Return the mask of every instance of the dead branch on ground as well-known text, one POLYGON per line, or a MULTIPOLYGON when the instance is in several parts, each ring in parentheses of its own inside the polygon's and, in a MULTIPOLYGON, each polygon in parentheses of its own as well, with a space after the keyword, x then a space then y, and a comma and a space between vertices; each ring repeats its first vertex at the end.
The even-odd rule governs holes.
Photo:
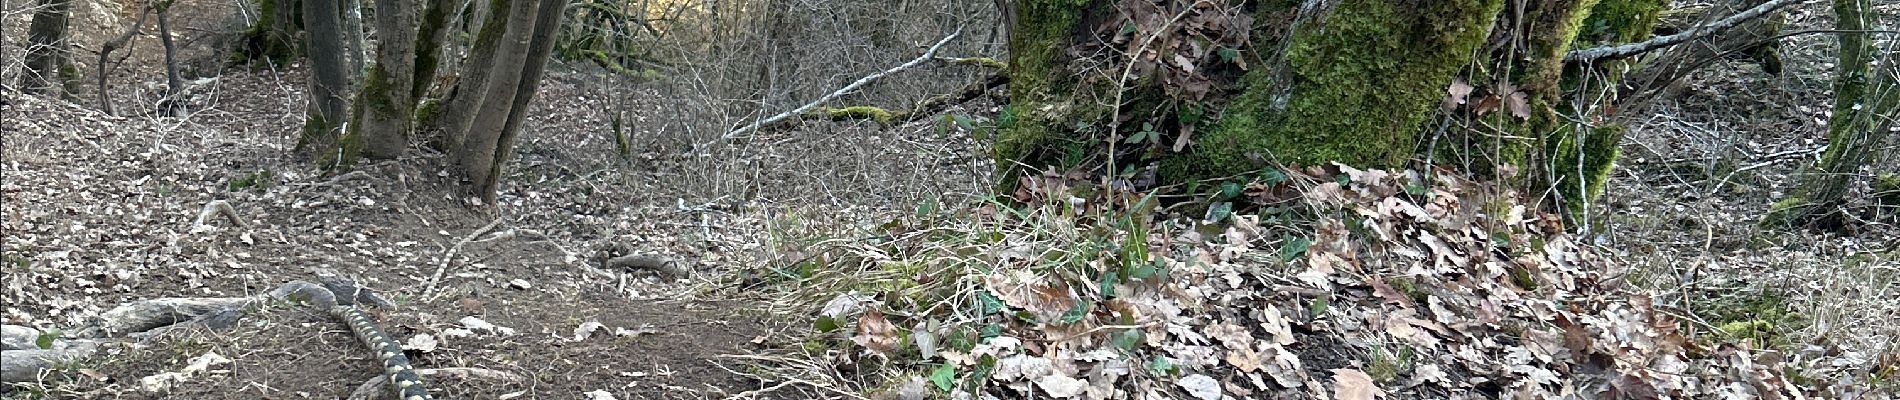
POLYGON ((208 228, 208 223, 213 215, 221 215, 230 223, 238 227, 247 229, 250 227, 228 202, 224 200, 214 200, 203 207, 191 228, 191 232, 200 232, 208 228))
POLYGON ((498 218, 489 224, 473 232, 459 241, 448 250, 437 270, 432 275, 423 292, 423 298, 429 298, 434 294, 437 286, 443 278, 454 257, 458 253, 460 248, 501 226, 502 220, 498 218))
POLYGON ((983 96, 992 89, 1008 83, 1008 75, 1000 72, 988 76, 979 81, 970 83, 949 94, 934 96, 919 102, 906 111, 891 112, 880 108, 868 106, 853 106, 838 108, 822 108, 777 121, 771 124, 759 127, 757 131, 771 131, 785 129, 804 121, 825 120, 837 122, 859 120, 872 120, 884 125, 899 125, 924 119, 942 112, 955 105, 965 103, 983 96))

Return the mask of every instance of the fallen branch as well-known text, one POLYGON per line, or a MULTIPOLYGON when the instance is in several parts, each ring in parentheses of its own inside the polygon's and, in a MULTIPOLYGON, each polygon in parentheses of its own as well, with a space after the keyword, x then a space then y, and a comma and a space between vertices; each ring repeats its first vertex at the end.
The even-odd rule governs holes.
POLYGON ((605 261, 603 267, 607 269, 642 270, 652 271, 675 279, 687 277, 689 273, 676 262, 663 256, 641 255, 636 254, 611 258, 605 261))
POLYGON ((1660 48, 1675 45, 1695 39, 1719 33, 1743 22, 1766 15, 1775 10, 1801 3, 1808 0, 1770 0, 1752 8, 1707 24, 1695 26, 1675 34, 1657 37, 1641 42, 1598 47, 1569 51, 1564 58, 1564 62, 1588 62, 1609 59, 1618 59, 1637 55, 1660 48))
POLYGON ((908 111, 893 112, 872 106, 854 106, 839 108, 822 108, 814 110, 759 127, 757 131, 769 131, 781 129, 794 125, 801 121, 812 120, 846 121, 857 120, 872 120, 885 125, 899 125, 924 119, 937 114, 955 105, 964 103, 985 95, 989 90, 1007 83, 1009 78, 1003 73, 996 73, 988 76, 982 80, 965 85, 953 93, 944 95, 934 96, 919 102, 908 111))
POLYGON ((838 90, 825 95, 816 100, 788 111, 783 112, 754 122, 744 127, 730 131, 723 135, 724 139, 730 140, 739 138, 743 135, 753 132, 765 125, 778 123, 780 121, 800 115, 844 95, 855 91, 861 87, 891 74, 914 67, 934 58, 937 51, 950 41, 960 35, 962 28, 959 28, 932 45, 924 54, 910 61, 883 71, 863 77, 838 90))
POLYGON ((208 229, 208 220, 215 215, 222 215, 230 223, 238 227, 247 229, 250 227, 228 202, 224 200, 214 200, 204 206, 194 223, 191 229, 192 232, 201 232, 208 229))
MULTIPOLYGON (((523 380, 521 376, 505 371, 464 367, 449 367, 445 368, 419 369, 415 370, 418 375, 434 377, 439 376, 450 376, 465 380, 474 379, 483 379, 510 382, 519 382, 523 380)), ((349 397, 350 400, 374 400, 383 398, 389 393, 386 389, 388 385, 388 380, 380 376, 367 380, 356 388, 349 397)))
POLYGON ((936 57, 935 60, 951 64, 980 66, 1001 69, 1007 68, 1007 64, 994 58, 988 57, 936 57))
POLYGON ((501 225, 502 220, 498 218, 489 224, 475 231, 462 239, 450 248, 437 269, 432 275, 423 293, 424 298, 428 298, 433 295, 439 283, 443 278, 447 270, 456 254, 463 246, 492 231, 501 225))

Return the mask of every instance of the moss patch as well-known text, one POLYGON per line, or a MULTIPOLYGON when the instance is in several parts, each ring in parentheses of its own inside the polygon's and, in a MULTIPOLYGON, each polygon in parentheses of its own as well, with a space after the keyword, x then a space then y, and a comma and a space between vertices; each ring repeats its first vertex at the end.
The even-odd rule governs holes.
POLYGON ((1270 90, 1274 72, 1260 67, 1243 76, 1244 91, 1225 110, 1213 129, 1201 138, 1196 160, 1166 169, 1172 173, 1194 176, 1230 175, 1258 168, 1254 158, 1271 158, 1285 163, 1306 164, 1340 161, 1367 167, 1388 167, 1402 164, 1410 155, 1415 131, 1432 113, 1453 73, 1460 69, 1483 40, 1488 26, 1503 4, 1500 0, 1467 0, 1432 2, 1419 6, 1373 0, 1343 0, 1324 21, 1324 26, 1303 29, 1290 40, 1287 60, 1293 81, 1291 93, 1283 95, 1270 90))
POLYGON ((825 108, 821 110, 821 113, 835 120, 848 119, 868 119, 875 120, 881 123, 888 123, 892 121, 894 117, 893 113, 889 111, 878 107, 870 106, 851 106, 840 108, 825 108))

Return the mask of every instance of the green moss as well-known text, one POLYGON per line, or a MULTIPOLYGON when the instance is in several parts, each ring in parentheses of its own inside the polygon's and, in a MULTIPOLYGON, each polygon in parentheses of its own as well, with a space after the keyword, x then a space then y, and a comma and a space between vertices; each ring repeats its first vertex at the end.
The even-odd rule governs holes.
POLYGON ((1667 7, 1667 0, 1599 0, 1589 11, 1583 21, 1578 36, 1582 42, 1591 45, 1612 44, 1643 40, 1649 37, 1661 11, 1667 7))
POLYGON ((1715 324, 1714 340, 1727 341, 1749 341, 1757 348, 1776 349, 1785 349, 1793 344, 1786 334, 1795 331, 1807 325, 1810 320, 1807 316, 1792 310, 1787 303, 1786 294, 1768 288, 1741 291, 1730 291, 1729 295, 1695 303, 1695 312, 1715 324))
POLYGON ((1271 90, 1275 72, 1268 68, 1256 68, 1242 77, 1243 92, 1224 111, 1213 129, 1201 137, 1195 160, 1169 166, 1164 172, 1204 177, 1236 174, 1259 168, 1256 158, 1311 165, 1335 160, 1368 167, 1393 167, 1409 158, 1416 130, 1430 117, 1453 73, 1460 69, 1485 37, 1486 29, 1504 2, 1497 0, 1467 0, 1428 2, 1421 6, 1373 0, 1343 0, 1324 21, 1324 27, 1302 29, 1290 39, 1286 65, 1293 79, 1290 94, 1271 90))
POLYGON ((1568 207, 1567 215, 1573 221, 1581 221, 1582 208, 1573 205, 1589 204, 1602 190, 1619 152, 1618 144, 1625 133, 1620 125, 1606 125, 1592 128, 1579 139, 1572 129, 1561 129, 1546 140, 1548 147, 1545 154, 1550 154, 1549 169, 1556 178, 1554 188, 1559 191, 1568 207))
POLYGON ((1900 173, 1887 172, 1878 173, 1871 184, 1872 190, 1872 194, 1877 204, 1889 207, 1900 207, 1900 173))
POLYGON ((227 190, 232 192, 250 189, 260 193, 274 185, 274 175, 272 171, 268 169, 264 169, 258 171, 246 174, 227 182, 227 190))
POLYGON ((1421 304, 1425 303, 1429 298, 1429 294, 1419 287, 1415 278, 1404 276, 1394 276, 1386 279, 1386 284, 1415 301, 1421 304))
POLYGON ((999 127, 993 151, 998 163, 1000 185, 1011 186, 1020 172, 1021 165, 1042 165, 1051 155, 1047 147, 1056 133, 1065 128, 1054 123, 1072 123, 1069 101, 1076 85, 1071 74, 1063 70, 1063 65, 1069 60, 1064 51, 1070 47, 1070 40, 1088 6, 1101 6, 1088 0, 1023 0, 1016 5, 1017 28, 1011 30, 1010 48, 1022 51, 1012 51, 1006 69, 1010 77, 1010 99, 1020 121, 1006 128, 999 127))
POLYGON ((448 2, 428 2, 420 17, 414 56, 414 67, 412 71, 411 94, 409 98, 414 99, 422 98, 425 92, 435 79, 435 74, 440 64, 442 42, 439 33, 446 29, 451 10, 447 7, 440 7, 436 5, 448 5, 448 2))
POLYGON ((422 100, 418 105, 415 111, 415 118, 419 126, 428 126, 433 125, 435 119, 440 116, 442 104, 440 99, 431 98, 422 100))
POLYGON ((894 114, 887 110, 878 107, 870 106, 851 106, 840 108, 825 108, 820 111, 835 120, 838 119, 868 119, 875 120, 881 123, 888 123, 893 120, 894 114))
POLYGON ((1365 372, 1376 384, 1388 384, 1396 381, 1414 355, 1414 350, 1408 347, 1403 347, 1395 355, 1383 347, 1373 348, 1369 355, 1370 359, 1366 364, 1365 372))

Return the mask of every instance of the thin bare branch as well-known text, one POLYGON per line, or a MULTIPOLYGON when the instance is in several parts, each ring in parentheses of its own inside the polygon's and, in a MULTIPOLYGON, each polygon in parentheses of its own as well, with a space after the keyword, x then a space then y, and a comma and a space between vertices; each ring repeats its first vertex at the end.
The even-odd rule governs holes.
POLYGON ((1564 57, 1564 62, 1582 62, 1625 58, 1645 53, 1657 49, 1682 43, 1702 37, 1716 34, 1749 20, 1761 17, 1782 8, 1802 3, 1808 0, 1771 0, 1755 7, 1707 24, 1695 26, 1675 34, 1657 37, 1645 41, 1575 50, 1568 52, 1564 57))
POLYGON ((730 131, 723 135, 724 139, 730 140, 739 138, 758 129, 762 126, 797 116, 846 94, 850 93, 865 85, 884 77, 916 66, 935 58, 936 52, 946 44, 961 34, 962 28, 960 27, 937 42, 921 55, 913 60, 886 70, 863 77, 834 92, 825 95, 816 100, 796 108, 754 122, 746 126, 730 131))

